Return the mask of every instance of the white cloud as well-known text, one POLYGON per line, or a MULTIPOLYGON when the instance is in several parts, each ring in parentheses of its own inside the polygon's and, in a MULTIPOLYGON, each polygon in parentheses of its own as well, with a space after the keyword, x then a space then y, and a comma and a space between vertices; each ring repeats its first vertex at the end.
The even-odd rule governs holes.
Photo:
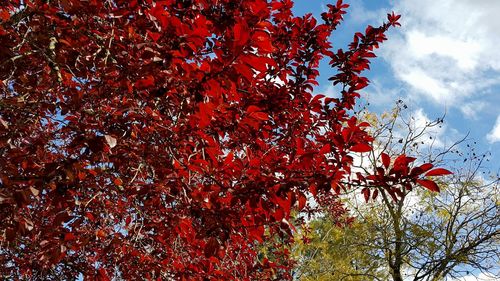
POLYGON ((423 131, 425 132, 420 141, 422 141, 425 146, 436 148, 440 148, 445 146, 445 142, 444 138, 446 130, 447 129, 445 125, 437 126, 428 126, 433 122, 424 112, 422 108, 415 110, 411 115, 410 120, 410 126, 411 131, 415 134, 419 134, 419 132, 423 131))
POLYGON ((370 86, 364 89, 361 93, 364 99, 368 101, 372 105, 386 109, 388 109, 388 107, 395 106, 397 100, 403 100, 405 97, 405 93, 403 88, 391 87, 387 85, 382 81, 376 78, 372 78, 371 81, 370 86))
POLYGON ((410 32, 407 35, 408 44, 410 48, 410 52, 414 54, 417 59, 424 59, 431 55, 435 55, 443 57, 448 57, 453 59, 460 70, 473 70, 477 65, 481 46, 476 42, 468 40, 461 40, 456 38, 439 35, 425 35, 422 31, 417 29, 410 32))
POLYGON ((499 115, 496 120, 496 122, 494 126, 490 132, 486 137, 489 142, 491 143, 500 142, 500 115, 499 115))
POLYGON ((470 119, 477 119, 478 117, 478 113, 480 113, 486 107, 487 103, 483 101, 471 101, 460 106, 460 109, 465 116, 470 119))
POLYGON ((406 82, 410 85, 415 89, 435 100, 439 102, 442 101, 446 101, 450 100, 453 96, 451 91, 439 80, 430 76, 425 70, 415 67, 399 74, 400 79, 406 82))
MULTIPOLYGON (((381 50, 381 56, 388 61, 398 79, 411 86, 411 93, 439 104, 459 107, 465 103, 474 102, 479 98, 483 98, 491 86, 500 84, 500 54, 497 50, 500 45, 500 36, 494 36, 500 28, 500 18, 497 14, 500 9, 500 1, 494 0, 478 0, 474 1, 464 0, 422 0, 418 1, 408 0, 396 1, 393 10, 403 15, 401 21, 403 26, 397 32, 390 35, 390 40, 386 42, 381 50)), ((461 107, 466 117, 474 118, 475 114, 470 107, 461 107)))
POLYGON ((372 10, 366 9, 365 5, 364 5, 363 1, 359 0, 352 0, 347 2, 350 5, 348 13, 348 18, 356 23, 364 23, 368 22, 371 24, 377 24, 381 22, 387 12, 385 9, 372 10))

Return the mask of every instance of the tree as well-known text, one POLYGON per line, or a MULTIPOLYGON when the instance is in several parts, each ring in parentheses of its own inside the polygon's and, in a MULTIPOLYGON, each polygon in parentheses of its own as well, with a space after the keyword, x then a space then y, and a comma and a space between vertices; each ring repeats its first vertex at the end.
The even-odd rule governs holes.
POLYGON ((303 271, 304 280, 316 280, 322 276, 335 275, 344 280, 420 280, 442 280, 446 277, 459 278, 469 274, 490 273, 498 271, 500 227, 498 188, 500 179, 498 175, 488 178, 480 175, 486 154, 477 154, 473 149, 465 155, 455 148, 465 140, 462 140, 448 147, 440 148, 432 147, 434 142, 432 132, 433 128, 441 125, 442 119, 422 122, 403 115, 401 111, 404 105, 400 104, 393 112, 380 120, 376 120, 373 114, 365 115, 364 119, 370 119, 372 124, 377 124, 372 132, 380 142, 375 142, 375 152, 364 156, 364 165, 354 165, 367 173, 377 165, 378 158, 385 153, 398 153, 410 151, 431 163, 456 161, 453 175, 439 181, 440 193, 429 193, 422 190, 402 191, 402 197, 396 201, 384 197, 368 206, 351 196, 343 200, 356 219, 352 226, 338 226, 330 222, 328 216, 311 222, 311 245, 297 245, 297 254, 303 262, 298 268, 303 271))
MULTIPOLYGON (((344 224, 340 224, 329 215, 314 219, 308 223, 309 228, 305 235, 307 239, 299 239, 305 233, 299 233, 292 251, 297 260, 297 264, 294 269, 294 280, 315 280, 319 281, 334 280, 352 281, 371 280, 389 280, 390 276, 386 270, 384 262, 378 257, 370 246, 366 241, 372 241, 377 239, 376 233, 372 232, 370 228, 374 225, 374 221, 368 221, 373 218, 364 213, 363 219, 357 218, 350 218, 354 221, 344 224)), ((376 207, 372 209, 376 213, 376 207)))
MULTIPOLYGON (((259 258, 255 245, 279 237, 280 244, 290 243, 293 225, 289 212, 305 208, 307 195, 319 197, 333 189, 339 193, 352 163, 351 152, 370 151, 372 138, 366 131, 367 124, 358 121, 351 111, 368 80, 361 76, 389 28, 398 25, 399 16, 389 13, 388 22, 356 34, 348 49, 332 52, 328 38, 340 22, 347 6, 340 1, 328 7, 320 23, 309 14, 297 18, 291 11, 293 2, 253 0, 236 2, 225 0, 142 1, 10 0, 0 6, 0 78, 1 82, 0 121, 0 271, 4 278, 71 279, 79 275, 93 279, 265 279, 290 277, 287 248, 274 247, 274 256, 281 256, 279 263, 259 258), (337 73, 330 79, 344 88, 338 98, 328 98, 311 94, 318 75, 318 63, 327 57, 337 73)), ((407 174, 405 168, 410 158, 400 156, 401 169, 393 171, 400 181, 414 185, 423 173, 407 174)))

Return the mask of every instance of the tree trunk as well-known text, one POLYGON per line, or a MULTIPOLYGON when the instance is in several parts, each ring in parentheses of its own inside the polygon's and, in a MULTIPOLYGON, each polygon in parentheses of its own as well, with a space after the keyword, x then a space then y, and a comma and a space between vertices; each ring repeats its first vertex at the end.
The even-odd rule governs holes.
POLYGON ((391 275, 394 281, 403 281, 403 279, 401 273, 400 268, 391 268, 391 275))

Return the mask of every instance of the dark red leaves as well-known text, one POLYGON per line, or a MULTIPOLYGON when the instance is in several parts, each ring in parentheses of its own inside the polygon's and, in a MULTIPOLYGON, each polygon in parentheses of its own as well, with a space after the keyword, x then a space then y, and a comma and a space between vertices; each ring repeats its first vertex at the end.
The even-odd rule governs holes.
POLYGON ((263 239, 264 231, 264 227, 262 226, 258 226, 254 227, 250 227, 249 229, 249 233, 250 237, 257 241, 262 243, 264 241, 263 239))
POLYGON ((391 161, 390 156, 387 154, 383 152, 381 153, 382 163, 383 165, 386 169, 389 168, 391 161))
POLYGON ((368 152, 372 150, 372 147, 366 144, 357 144, 353 146, 349 149, 353 152, 363 153, 364 152, 368 152))
POLYGON ((253 77, 254 77, 254 73, 249 65, 243 63, 239 63, 234 65, 235 70, 237 71, 240 76, 241 74, 244 79, 249 82, 252 81, 253 77))
POLYGON ((425 172, 431 169, 434 165, 430 163, 426 163, 424 164, 422 164, 419 168, 423 171, 421 172, 425 172))
POLYGON ((71 241, 76 239, 76 236, 72 233, 66 233, 64 236, 64 241, 71 241))
POLYGON ((298 196, 299 197, 298 200, 298 209, 301 210, 306 206, 307 198, 303 193, 299 193, 298 196))
POLYGON ((361 190, 366 201, 370 198, 370 192, 368 187, 375 186, 379 187, 379 189, 374 190, 372 198, 375 200, 378 195, 379 191, 390 195, 395 202, 406 197, 408 191, 412 191, 414 185, 418 184, 432 191, 439 192, 439 188, 435 181, 421 178, 427 172, 424 176, 438 176, 452 174, 448 170, 441 168, 430 170, 434 165, 427 163, 411 168, 412 164, 417 158, 400 155, 394 160, 392 168, 390 169, 391 160, 388 154, 381 152, 382 166, 376 168, 373 174, 369 175, 363 175, 359 172, 356 173, 357 175, 355 182, 357 182, 361 185, 366 187, 361 190))
POLYGON ((4 10, 0 10, 0 20, 4 21, 2 22, 7 22, 10 18, 10 12, 6 9, 4 10))
POLYGON ((365 188, 362 189, 361 192, 364 196, 365 202, 368 202, 370 197, 370 189, 365 187, 365 188))
POLYGON ((430 190, 435 192, 439 192, 440 190, 438 186, 434 181, 422 179, 418 179, 420 180, 415 181, 422 186, 430 190))
POLYGON ((204 249, 204 253, 205 257, 209 258, 216 255, 217 252, 220 246, 219 242, 218 241, 215 237, 210 237, 207 242, 204 249))
POLYGON ((103 268, 99 268, 98 273, 97 279, 100 281, 107 281, 111 280, 108 276, 106 270, 103 268))
POLYGON ((157 42, 161 36, 161 34, 156 32, 153 32, 148 30, 147 33, 150 38, 155 42, 157 42))
POLYGON ((256 119, 262 121, 268 120, 269 118, 269 117, 266 113, 262 112, 255 112, 249 115, 256 119))
POLYGON ((431 170, 424 175, 426 176, 439 176, 453 174, 450 171, 442 168, 438 168, 431 170))
MULTIPOLYGON (((292 1, 211 1, 114 1, 112 5, 95 1, 37 1, 12 1, 0 6, 0 57, 5 61, 0 68, 0 152, 0 206, 0 233, 5 233, 6 242, 0 237, 0 275, 18 279, 27 279, 20 272, 29 272, 41 279, 73 279, 81 273, 87 279, 109 280, 113 276, 128 280, 168 278, 178 280, 246 280, 291 279, 289 253, 280 252, 293 238, 294 222, 289 216, 296 211, 315 213, 308 204, 308 197, 314 197, 317 207, 339 217, 345 212, 336 196, 347 188, 353 162, 352 152, 370 152, 373 139, 367 132, 368 123, 357 120, 352 113, 361 89, 368 85, 368 79, 362 76, 389 26, 397 25, 398 16, 390 15, 388 24, 366 28, 364 33, 357 33, 348 49, 332 52, 330 36, 342 19, 348 5, 339 0, 322 14, 322 22, 312 16, 294 17, 292 1), (320 61, 329 57, 336 74, 331 80, 345 89, 335 98, 313 95, 313 86, 318 84, 320 61), (281 258, 262 262, 257 251, 266 238, 283 244, 269 249, 268 256, 281 258), (18 11, 22 22, 11 22, 18 11)), ((382 155, 383 167, 377 167, 375 175, 360 175, 355 185, 377 183, 380 189, 362 189, 366 201, 395 182, 414 183, 418 177, 407 173, 412 158, 398 158, 389 172, 390 159, 382 155)), ((401 197, 400 192, 388 188, 390 196, 401 197)), ((443 170, 432 170, 429 175, 443 174, 443 170)), ((423 166, 414 175, 431 169, 423 166)))
POLYGON ((261 111, 261 108, 258 107, 254 105, 250 105, 247 109, 246 111, 248 115, 249 114, 254 112, 258 112, 261 111))
POLYGON ((392 13, 387 15, 388 20, 390 25, 395 26, 393 27, 400 26, 402 25, 397 21, 401 18, 401 15, 396 15, 393 11, 392 13))
POLYGON ((323 146, 319 152, 321 154, 326 154, 330 152, 331 150, 331 145, 329 144, 327 144, 323 146))
POLYGON ((154 76, 150 75, 136 81, 135 86, 137 88, 142 89, 147 88, 153 86, 154 86, 155 82, 154 76))
POLYGON ((409 163, 410 163, 416 160, 417 159, 413 157, 409 157, 403 154, 403 155, 398 156, 394 162, 394 167, 402 168, 403 167, 407 167, 409 163))
POLYGON ((274 51, 275 49, 272 44, 272 40, 270 40, 270 37, 268 33, 264 31, 257 30, 253 35, 252 37, 253 45, 258 48, 258 50, 262 53, 270 53, 274 51))
POLYGON ((397 157, 394 162, 392 172, 394 173, 398 173, 403 175, 407 175, 409 172, 409 164, 416 160, 417 159, 413 157, 409 157, 403 154, 397 157))
POLYGON ((241 46, 245 45, 248 41, 250 37, 249 36, 249 32, 247 24, 243 21, 236 24, 233 29, 235 45, 237 46, 241 46))
POLYGON ((264 121, 268 120, 269 118, 268 114, 260 111, 262 110, 258 107, 253 105, 250 105, 247 109, 247 111, 246 111, 249 116, 257 120, 264 121))

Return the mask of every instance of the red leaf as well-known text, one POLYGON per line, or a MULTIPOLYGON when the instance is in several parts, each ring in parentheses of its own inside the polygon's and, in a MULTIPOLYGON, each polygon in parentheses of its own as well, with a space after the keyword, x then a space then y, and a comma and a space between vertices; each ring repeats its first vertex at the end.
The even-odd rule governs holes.
POLYGON ((429 170, 433 167, 433 164, 429 163, 424 163, 426 164, 422 164, 421 166, 418 167, 423 171, 421 172, 425 172, 429 170))
POLYGON ((270 38, 268 33, 263 31, 256 31, 252 37, 253 45, 258 48, 260 52, 267 53, 273 52, 275 48, 273 47, 272 42, 270 38))
POLYGON ((254 76, 254 72, 252 70, 247 64, 242 63, 238 63, 234 65, 234 68, 248 81, 252 81, 254 76))
POLYGON ((262 112, 254 112, 249 116, 251 116, 256 119, 258 120, 265 121, 269 119, 269 117, 266 113, 262 112))
POLYGON ((364 187, 361 191, 364 196, 365 202, 369 202, 368 201, 370 197, 370 189, 365 187, 365 189, 364 187))
POLYGON ((286 198, 276 197, 277 204, 279 205, 286 214, 290 213, 291 208, 292 204, 291 199, 292 201, 292 196, 288 195, 286 198))
POLYGON ((366 144, 359 144, 352 146, 349 151, 361 153, 366 152, 368 152, 372 150, 372 147, 366 144))
POLYGON ((254 238, 256 240, 262 243, 264 241, 263 238, 264 232, 265 230, 263 226, 256 226, 258 227, 251 228, 249 231, 250 236, 254 238))
POLYGON ((246 112, 249 113, 262 111, 260 110, 262 109, 254 105, 250 105, 247 109, 246 112))
POLYGON ((7 22, 10 18, 10 14, 7 9, 5 9, 0 10, 0 18, 3 22, 7 22))
POLYGON ((245 22, 241 23, 238 23, 233 27, 234 37, 235 42, 236 46, 242 46, 246 44, 248 42, 249 38, 249 32, 248 27, 245 22))
POLYGON ((225 158, 223 165, 225 166, 229 166, 230 163, 232 163, 234 157, 234 153, 232 152, 230 152, 225 158))
POLYGON ((386 169, 390 166, 390 164, 391 160, 389 155, 385 153, 383 153, 381 154, 382 162, 383 164, 386 169))
POLYGON ((394 171, 399 172, 406 174, 408 173, 408 164, 416 160, 417 159, 413 157, 409 157, 404 154, 403 154, 399 156, 398 156, 394 162, 393 167, 394 167, 394 171))
POLYGON ((266 71, 268 67, 266 64, 266 58, 264 57, 258 57, 254 55, 246 55, 248 56, 243 56, 242 55, 241 60, 253 68, 260 72, 264 72, 266 71))
POLYGON ((337 8, 339 9, 348 8, 349 6, 349 4, 343 4, 343 1, 342 0, 338 0, 336 4, 337 8))
POLYGON ((332 180, 330 183, 331 188, 334 190, 335 194, 340 194, 340 191, 341 187, 339 183, 335 180, 332 180))
POLYGON ((66 233, 64 236, 64 241, 71 241, 76 239, 76 237, 73 233, 69 232, 71 233, 66 233))
POLYGON ((218 241, 215 237, 210 237, 204 248, 204 253, 205 257, 209 258, 210 257, 215 256, 220 245, 218 241))
POLYGON ((323 146, 319 152, 319 153, 323 155, 331 152, 331 145, 329 144, 327 144, 323 146))
MULTIPOLYGON (((213 280, 244 279, 254 275, 269 280, 277 271, 290 272, 289 253, 267 262, 260 258, 254 240, 276 242, 268 254, 275 256, 290 240, 276 237, 294 228, 287 222, 292 208, 308 212, 309 196, 314 196, 331 211, 341 211, 341 203, 333 196, 323 199, 326 193, 341 193, 351 184, 367 184, 370 180, 384 186, 383 180, 390 178, 405 187, 407 182, 415 183, 417 176, 404 177, 411 158, 402 158, 400 170, 388 176, 383 165, 394 166, 384 155, 371 178, 354 177, 352 152, 370 152, 373 139, 366 130, 369 124, 354 117, 359 95, 355 90, 368 86, 369 80, 362 75, 390 24, 396 25, 398 16, 391 14, 390 22, 357 34, 349 50, 332 52, 331 33, 342 19, 346 5, 340 0, 321 15, 322 25, 311 15, 295 16, 291 1, 245 1, 239 6, 233 1, 142 1, 132 0, 110 6, 103 1, 62 0, 38 7, 36 1, 13 0, 0 4, 0 57, 8 59, 0 68, 0 85, 10 93, 0 101, 0 150, 5 151, 0 159, 0 204, 14 206, 1 211, 5 224, 0 229, 8 241, 25 241, 29 253, 16 246, 2 252, 2 260, 16 260, 11 279, 29 278, 29 266, 34 260, 47 270, 65 263, 68 275, 80 271, 88 279, 104 279, 135 274, 149 280, 158 278, 158 265, 180 280, 213 280), (322 57, 330 57, 334 84, 347 86, 333 98, 314 94, 313 87, 324 70, 319 64, 322 57), (42 63, 37 44, 23 44, 34 37, 60 66, 42 63), (96 253, 83 260, 92 266, 82 270, 71 262, 72 256, 83 256, 85 252, 96 253), (23 10, 22 29, 12 26, 12 16, 23 10), (61 118, 42 118, 44 122, 22 122, 27 112, 34 116, 61 118), (119 272, 107 261, 120 260, 129 270, 119 272), (136 244, 140 241, 150 243, 149 250, 136 244), (49 218, 49 225, 40 222, 40 217, 49 218), (124 227, 129 235, 117 230, 118 225, 124 227), (36 215, 31 223, 28 208, 36 215), (24 37, 24 30, 38 31, 24 37), (67 224, 67 230, 56 229, 67 224)), ((362 191, 366 201, 376 197, 377 188, 370 187, 362 191)), ((51 271, 43 271, 38 279, 47 279, 51 271)), ((377 189, 388 197, 387 189, 377 189)))
POLYGON ((422 179, 418 179, 420 180, 417 180, 417 183, 426 188, 430 190, 435 192, 439 192, 440 190, 438 186, 434 181, 422 179))
POLYGON ((431 170, 424 175, 426 176, 439 176, 453 174, 450 171, 442 168, 438 168, 431 170))
POLYGON ((309 190, 313 196, 316 196, 318 191, 316 185, 312 184, 309 186, 309 190))
POLYGON ((395 27, 397 26, 401 26, 401 25, 398 21, 401 17, 401 15, 396 15, 393 11, 391 14, 387 14, 387 17, 390 24, 395 27))
POLYGON ((305 207, 307 200, 306 196, 304 194, 300 193, 298 196, 298 202, 299 202, 298 206, 299 210, 301 210, 305 207))
POLYGON ((135 86, 137 88, 142 89, 153 86, 155 83, 155 78, 151 75, 150 75, 136 81, 135 86))
POLYGON ((100 268, 98 271, 98 280, 101 281, 109 281, 110 279, 107 275, 107 273, 105 269, 104 268, 100 268))
POLYGON ((149 37, 151 37, 154 42, 158 41, 158 40, 161 36, 161 34, 160 33, 152 32, 148 30, 147 33, 149 37))
POLYGON ((86 214, 85 212, 85 215, 90 221, 94 222, 95 220, 95 218, 93 214, 89 212, 87 212, 86 214))
POLYGON ((214 105, 210 102, 206 103, 200 103, 199 106, 199 112, 198 116, 200 121, 200 124, 199 124, 202 128, 205 127, 210 124, 210 121, 213 115, 214 109, 214 105))
POLYGON ((403 154, 399 156, 398 156, 394 162, 394 166, 406 166, 410 163, 416 160, 417 159, 413 157, 409 157, 404 154, 403 154))

